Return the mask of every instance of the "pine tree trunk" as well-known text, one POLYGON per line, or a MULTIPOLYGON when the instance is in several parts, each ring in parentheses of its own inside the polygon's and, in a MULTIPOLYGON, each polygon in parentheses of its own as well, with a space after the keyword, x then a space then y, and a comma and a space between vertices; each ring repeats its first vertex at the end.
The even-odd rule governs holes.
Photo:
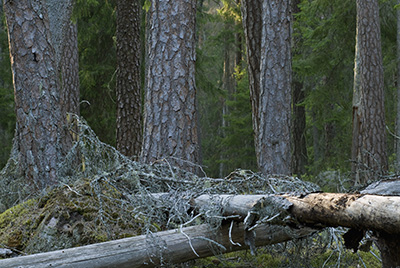
POLYGON ((355 178, 355 183, 366 183, 370 180, 376 180, 381 175, 386 173, 387 169, 386 141, 385 124, 383 71, 380 33, 379 10, 378 0, 357 0, 357 25, 356 48, 354 76, 353 115, 352 168, 355 178))
POLYGON ((141 78, 140 73, 141 51, 140 31, 141 21, 141 8, 140 1, 121 0, 117 2, 117 29, 116 33, 117 43, 117 83, 116 87, 117 99, 117 132, 116 145, 118 150, 124 155, 137 157, 140 154, 142 133, 141 118, 141 78))
POLYGON ((31 1, 23 0, 19 1, 5 1, 4 5, 9 33, 10 50, 14 83, 16 114, 17 121, 16 138, 20 155, 19 160, 22 175, 32 184, 39 188, 56 183, 57 164, 60 158, 60 153, 58 131, 61 127, 61 116, 59 88, 56 71, 55 52, 50 39, 49 20, 46 7, 42 2, 38 2, 37 6, 33 6, 31 1))
POLYGON ((257 135, 256 150, 258 165, 261 171, 266 174, 291 174, 291 134, 290 130, 291 118, 291 34, 290 11, 290 1, 280 1, 271 0, 264 1, 262 17, 263 25, 261 45, 261 61, 259 110, 258 114, 259 120, 259 127, 257 135))
POLYGON ((62 103, 63 115, 66 115, 66 113, 73 113, 77 115, 80 115, 79 108, 79 64, 78 47, 77 32, 78 34, 77 24, 70 22, 66 35, 65 42, 65 46, 63 50, 63 54, 61 60, 62 88, 62 93, 63 97, 61 99, 62 103))
POLYGON ((260 60, 261 56, 262 22, 262 0, 256 0, 252 1, 248 0, 242 0, 241 5, 242 21, 245 35, 247 56, 250 97, 252 105, 252 113, 253 127, 255 134, 255 147, 257 148, 258 139, 257 139, 259 124, 259 112, 260 80, 260 60))
POLYGON ((62 147, 65 143, 65 133, 61 130, 64 125, 60 98, 61 98, 59 77, 61 53, 65 38, 64 26, 70 15, 71 1, 62 2, 54 1, 33 1, 24 0, 16 1, 4 0, 4 9, 8 27, 10 51, 12 66, 15 97, 16 121, 16 134, 15 138, 19 155, 19 166, 22 176, 26 178, 29 184, 38 189, 57 183, 57 171, 58 165, 62 158, 62 147))
POLYGON ((74 129, 62 128, 66 130, 65 136, 66 138, 63 146, 63 151, 65 155, 72 146, 75 139, 76 140, 77 127, 73 122, 73 118, 70 114, 80 115, 79 103, 80 99, 79 65, 78 46, 78 33, 77 24, 70 22, 69 26, 68 26, 65 38, 65 44, 61 60, 61 80, 62 84, 61 89, 61 99, 60 97, 62 119, 64 123, 70 126, 74 125, 74 129))
POLYGON ((149 163, 166 159, 169 163, 191 171, 197 171, 191 163, 197 164, 199 160, 199 150, 197 128, 195 77, 195 34, 196 0, 164 1, 154 0, 148 12, 148 64, 146 72, 146 93, 142 155, 142 160, 149 163))

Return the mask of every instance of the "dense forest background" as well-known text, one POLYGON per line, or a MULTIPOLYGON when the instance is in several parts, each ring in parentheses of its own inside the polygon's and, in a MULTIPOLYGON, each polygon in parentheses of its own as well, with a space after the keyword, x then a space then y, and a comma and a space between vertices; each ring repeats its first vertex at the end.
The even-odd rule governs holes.
MULTIPOLYGON (((304 100, 293 105, 304 108, 306 113, 306 127, 305 134, 307 161, 304 174, 296 174, 312 178, 325 171, 335 171, 346 174, 350 172, 353 78, 356 26, 356 1, 336 0, 302 0, 299 5, 300 11, 294 14, 294 24, 293 35, 298 41, 293 53, 293 61, 294 81, 303 84, 304 100)), ((239 3, 233 0, 213 1, 199 0, 197 14, 197 36, 196 77, 198 100, 202 164, 209 177, 223 177, 236 168, 257 170, 253 133, 244 38, 239 3)), ((78 23, 79 62, 80 70, 81 114, 88 122, 102 141, 115 146, 116 134, 116 95, 115 91, 116 61, 116 45, 115 41, 116 23, 116 0, 78 0, 74 12, 74 18, 78 23)), ((381 0, 380 5, 383 58, 384 62, 386 124, 388 133, 387 150, 391 172, 395 170, 395 154, 394 137, 397 99, 396 8, 396 0, 381 0)), ((11 148, 15 125, 12 81, 5 23, 2 14, 0 40, 0 166, 5 166, 11 148)), ((143 0, 142 28, 146 27, 146 4, 143 0)), ((142 83, 144 83, 144 65, 143 68, 142 83)))

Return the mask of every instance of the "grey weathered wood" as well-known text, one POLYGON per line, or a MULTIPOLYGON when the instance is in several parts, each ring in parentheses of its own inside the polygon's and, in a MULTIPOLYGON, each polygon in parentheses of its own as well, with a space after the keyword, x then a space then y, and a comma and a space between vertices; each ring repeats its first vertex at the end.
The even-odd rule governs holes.
MULTIPOLYGON (((318 193, 311 193, 301 196, 279 195, 203 195, 191 201, 193 206, 198 209, 203 209, 213 204, 223 205, 226 216, 233 215, 239 215, 236 219, 243 220, 251 210, 256 215, 261 216, 280 207, 282 215, 286 211, 292 218, 297 220, 299 229, 289 229, 285 227, 276 225, 285 225, 287 217, 277 217, 274 221, 275 225, 256 222, 257 218, 250 223, 256 224, 254 245, 259 246, 277 243, 308 235, 315 230, 302 227, 302 225, 319 226, 341 226, 373 230, 383 230, 388 233, 398 234, 400 229, 400 197, 356 194, 318 193)), ((230 223, 224 225, 214 233, 206 225, 202 225, 155 233, 150 236, 145 235, 97 244, 4 260, 0 260, 0 267, 6 268, 17 267, 29 268, 48 267, 72 267, 76 268, 119 267, 154 267, 163 260, 169 263, 178 263, 215 254, 215 249, 222 253, 246 249, 250 246, 245 243, 246 228, 244 224, 235 222, 230 230, 230 223), (209 246, 214 245, 214 250, 209 246)))
MULTIPOLYGON (((59 267, 66 268, 84 268, 115 267, 122 268, 153 267, 160 263, 161 257, 170 263, 178 263, 201 257, 205 257, 214 255, 216 251, 212 249, 210 241, 211 239, 215 241, 214 248, 222 252, 230 252, 249 248, 244 241, 244 225, 235 223, 232 228, 231 243, 229 234, 230 224, 225 225, 216 233, 210 232, 210 229, 205 225, 182 228, 182 230, 173 230, 161 232, 153 235, 153 238, 145 235, 74 248, 32 255, 4 260, 0 260, 0 267, 5 268, 13 268, 17 267, 26 268, 59 267), (226 248, 219 247, 216 243, 226 248)), ((282 242, 293 239, 293 233, 299 237, 310 234, 310 229, 296 230, 292 230, 290 234, 280 227, 263 224, 259 226, 255 229, 255 245, 258 246, 282 242)))
MULTIPOLYGON (((399 244, 400 236, 400 196, 389 196, 373 195, 380 193, 398 193, 398 182, 392 181, 390 182, 382 182, 371 187, 365 191, 375 194, 351 194, 329 193, 313 193, 302 196, 281 196, 291 203, 287 211, 291 217, 295 219, 299 224, 309 226, 343 226, 358 230, 373 230, 377 240, 377 245, 381 253, 382 263, 383 267, 400 267, 400 248, 399 244)), ((225 197, 225 207, 227 211, 235 207, 234 204, 243 204, 237 207, 235 214, 241 214, 240 211, 245 211, 246 204, 250 205, 253 201, 265 203, 259 196, 245 196, 243 202, 238 201, 239 197, 225 197)), ((257 215, 274 215, 267 211, 275 208, 267 206, 258 206, 252 215, 256 218, 245 222, 252 225, 257 221, 257 215)), ((274 219, 275 224, 285 224, 283 216, 274 219)), ((278 205, 283 201, 280 199, 276 199, 278 205)), ((203 196, 200 199, 204 202, 207 197, 203 196)), ((273 202, 268 202, 273 206, 273 202)), ((281 211, 275 215, 280 215, 281 211)))
POLYGON ((196 208, 204 208, 208 206, 213 205, 213 203, 218 202, 222 205, 223 209, 223 216, 233 216, 237 215, 238 219, 242 219, 247 216, 248 212, 253 208, 255 204, 263 198, 267 197, 269 195, 202 195, 192 200, 192 205, 196 208))

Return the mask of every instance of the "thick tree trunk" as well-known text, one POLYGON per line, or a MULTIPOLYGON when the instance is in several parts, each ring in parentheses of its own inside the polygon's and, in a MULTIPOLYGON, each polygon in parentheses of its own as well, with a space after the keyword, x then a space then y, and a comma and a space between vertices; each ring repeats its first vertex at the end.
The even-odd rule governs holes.
POLYGON ((155 161, 166 160, 172 164, 191 171, 197 170, 190 162, 195 164, 199 163, 199 149, 197 127, 195 76, 195 34, 196 0, 164 1, 154 0, 148 12, 148 62, 146 74, 146 91, 144 133, 141 157, 143 161, 150 163, 155 161))
POLYGON ((354 76, 353 113, 352 170, 355 177, 355 183, 366 183, 370 180, 377 180, 379 176, 386 173, 388 168, 386 150, 385 114, 384 107, 384 91, 383 70, 380 33, 379 6, 377 0, 357 0, 357 25, 356 48, 354 76))
MULTIPOLYGON (((68 143, 67 132, 62 130, 65 126, 66 118, 62 106, 71 106, 72 100, 61 100, 67 95, 61 91, 62 85, 60 79, 62 68, 66 66, 62 58, 68 38, 67 32, 69 28, 72 8, 72 0, 59 2, 55 0, 41 1, 14 1, 4 0, 4 8, 9 34, 10 54, 12 65, 16 113, 16 131, 15 142, 19 156, 19 166, 22 177, 26 178, 29 184, 38 189, 57 183, 57 169, 68 143)), ((74 69, 75 76, 78 70, 74 69)))
POLYGON ((79 64, 77 32, 77 24, 70 22, 66 33, 65 42, 65 46, 63 50, 63 54, 61 60, 61 74, 62 90, 61 107, 63 111, 62 113, 64 117, 68 113, 72 113, 78 115, 80 114, 79 107, 79 92, 80 94, 79 85, 80 87, 79 78, 79 64))
POLYGON ((261 46, 261 61, 259 107, 258 115, 259 119, 259 126, 256 138, 258 140, 256 150, 258 165, 261 171, 266 174, 283 174, 287 175, 291 174, 291 131, 290 129, 291 121, 291 36, 290 1, 286 0, 282 1, 269 0, 263 2, 263 9, 262 18, 263 24, 261 46))
POLYGON ((66 126, 71 127, 73 118, 68 113, 79 115, 79 100, 80 96, 79 83, 79 67, 78 44, 78 34, 77 25, 71 21, 74 0, 68 0, 60 1, 58 0, 45 0, 49 18, 50 34, 55 54, 54 54, 57 72, 60 86, 59 90, 60 94, 61 120, 62 130, 60 130, 60 145, 63 157, 71 148, 76 135, 77 130, 68 128, 66 126))
POLYGON ((9 34, 10 54, 11 58, 14 84, 16 113, 17 124, 16 129, 16 141, 19 153, 19 162, 21 173, 31 184, 40 189, 57 182, 56 174, 61 154, 59 131, 62 126, 59 85, 55 53, 50 36, 49 18, 46 4, 42 1, 34 2, 25 0, 17 1, 4 0, 4 6, 9 34))
POLYGON ((257 140, 259 124, 259 115, 260 82, 260 68, 261 50, 262 28, 262 0, 242 0, 241 5, 242 21, 246 43, 248 70, 250 97, 252 105, 252 113, 253 127, 255 134, 255 147, 258 148, 257 140))
POLYGON ((117 102, 117 122, 116 145, 118 149, 123 155, 137 157, 140 155, 142 134, 141 106, 141 74, 140 76, 141 48, 140 32, 141 22, 141 8, 140 1, 122 0, 117 2, 117 28, 116 32, 117 46, 117 82, 116 86, 117 102))
POLYGON ((77 126, 74 121, 74 117, 70 114, 80 115, 79 103, 80 99, 79 65, 78 46, 78 33, 77 24, 70 22, 66 33, 63 52, 61 59, 61 96, 60 101, 63 124, 71 126, 68 128, 62 128, 66 130, 65 137, 63 144, 63 154, 67 153, 72 146, 74 141, 76 141, 77 126))

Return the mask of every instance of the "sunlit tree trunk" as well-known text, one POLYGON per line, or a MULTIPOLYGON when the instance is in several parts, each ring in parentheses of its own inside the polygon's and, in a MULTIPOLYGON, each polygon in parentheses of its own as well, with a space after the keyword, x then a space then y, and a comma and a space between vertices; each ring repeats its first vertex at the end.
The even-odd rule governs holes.
POLYGON ((21 174, 32 185, 39 189, 57 183, 57 169, 62 157, 62 147, 66 143, 63 118, 60 99, 62 95, 60 91, 61 86, 59 78, 60 74, 60 61, 66 28, 69 24, 72 1, 57 2, 53 1, 4 0, 4 7, 9 35, 10 54, 12 66, 16 112, 16 134, 15 138, 19 159, 19 166, 21 174))
POLYGON ((140 29, 141 23, 141 8, 140 1, 121 0, 117 2, 117 28, 116 33, 117 45, 117 83, 116 87, 117 101, 117 130, 116 145, 118 150, 125 155, 135 157, 139 156, 141 148, 142 129, 141 110, 141 77, 140 73, 141 51, 140 29))
POLYGON ((387 169, 386 140, 385 125, 384 96, 383 65, 382 63, 381 40, 378 0, 357 0, 357 24, 356 49, 354 75, 353 112, 352 168, 356 184, 378 179, 380 175, 386 173, 387 169))
POLYGON ((189 162, 197 164, 199 160, 199 149, 197 127, 195 76, 195 34, 196 0, 165 1, 153 0, 148 13, 148 43, 148 61, 146 69, 146 95, 142 152, 141 156, 143 161, 148 162, 160 161, 164 159, 170 163, 192 171, 197 170, 189 162))
POLYGON ((263 24, 261 46, 261 56, 260 63, 261 67, 260 78, 259 110, 258 112, 259 124, 258 133, 256 133, 257 145, 256 150, 258 165, 261 171, 267 174, 291 174, 291 134, 290 130, 291 120, 291 44, 290 1, 286 0, 282 1, 269 0, 263 2, 263 9, 262 18, 263 24))

